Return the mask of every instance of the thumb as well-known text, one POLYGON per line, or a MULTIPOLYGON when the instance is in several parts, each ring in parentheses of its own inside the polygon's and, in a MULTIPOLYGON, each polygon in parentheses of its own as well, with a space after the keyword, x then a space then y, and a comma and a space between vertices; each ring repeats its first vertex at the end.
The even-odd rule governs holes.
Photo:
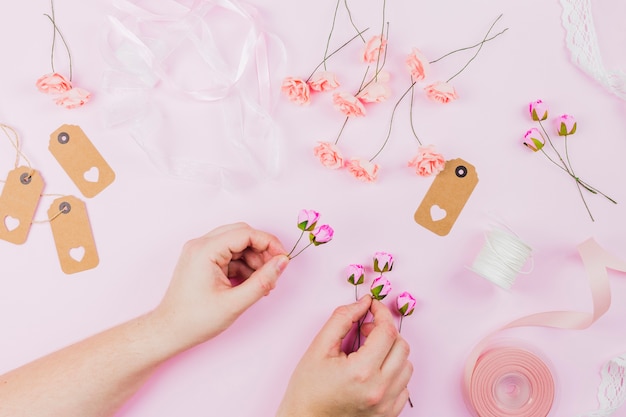
POLYGON ((290 260, 284 253, 273 257, 260 268, 253 273, 243 282, 229 291, 229 295, 234 298, 234 304, 240 314, 264 296, 268 295, 275 287, 278 279, 288 264, 290 260))

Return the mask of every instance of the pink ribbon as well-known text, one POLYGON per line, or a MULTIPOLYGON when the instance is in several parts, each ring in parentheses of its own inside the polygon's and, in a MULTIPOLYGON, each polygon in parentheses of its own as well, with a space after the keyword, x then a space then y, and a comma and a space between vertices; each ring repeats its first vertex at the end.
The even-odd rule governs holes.
POLYGON ((554 381, 547 365, 537 356, 528 350, 515 347, 503 347, 489 348, 493 336, 502 330, 525 326, 539 326, 563 329, 586 329, 601 317, 611 305, 611 296, 607 269, 626 272, 626 262, 610 254, 600 247, 594 239, 588 239, 577 247, 583 262, 589 282, 593 303, 593 312, 589 313, 572 311, 554 311, 532 314, 513 321, 494 332, 483 340, 473 349, 466 362, 464 377, 464 395, 470 409, 479 417, 545 417, 550 411, 554 398, 554 381))

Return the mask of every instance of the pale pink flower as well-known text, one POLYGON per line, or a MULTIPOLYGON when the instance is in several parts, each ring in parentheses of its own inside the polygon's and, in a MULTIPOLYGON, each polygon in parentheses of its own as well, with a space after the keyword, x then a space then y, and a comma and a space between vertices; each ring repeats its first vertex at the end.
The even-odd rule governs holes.
POLYGON ((576 121, 573 116, 565 114, 556 119, 557 132, 559 136, 573 135, 576 131, 577 125, 576 121))
POLYGON ((398 312, 403 316, 407 316, 411 315, 414 311, 417 303, 415 298, 408 292, 403 292, 397 296, 396 300, 396 304, 398 312))
POLYGON ((374 259, 374 264, 373 268, 375 272, 384 272, 391 271, 393 267, 394 259, 392 254, 382 251, 378 251, 374 253, 373 261, 374 259))
POLYGON ((290 101, 300 105, 305 105, 310 103, 310 88, 308 84, 303 80, 298 78, 290 77, 286 77, 283 81, 281 88, 281 90, 287 97, 290 101))
POLYGON ((529 112, 533 121, 542 121, 547 119, 548 115, 548 109, 546 104, 544 104, 542 100, 537 100, 529 103, 529 112))
POLYGON ((545 144, 545 140, 541 132, 536 128, 532 128, 528 130, 524 136, 523 144, 527 147, 535 152, 539 151, 543 148, 545 144))
POLYGON ((381 300, 385 298, 392 290, 391 282, 386 278, 382 274, 372 282, 371 287, 371 291, 372 297, 377 300, 381 300))
POLYGON ((416 174, 423 177, 434 175, 436 175, 444 169, 445 165, 445 160, 442 154, 435 151, 435 147, 431 145, 419 147, 417 155, 409 161, 408 166, 415 168, 416 174))
POLYGON ((430 69, 430 63, 425 57, 419 49, 413 48, 411 52, 406 59, 406 64, 409 71, 411 75, 413 82, 417 82, 425 79, 427 74, 430 69))
POLYGON ((74 87, 56 98, 55 103, 60 106, 64 106, 65 108, 70 109, 81 107, 89 101, 91 97, 91 93, 83 89, 74 87))
POLYGON ((350 264, 347 269, 346 274, 348 277, 348 282, 354 285, 359 285, 364 282, 364 278, 365 270, 363 265, 357 264, 350 264))
POLYGON ((343 167, 344 161, 342 156, 337 146, 328 142, 319 142, 319 145, 314 148, 314 155, 319 159, 323 166, 332 169, 338 169, 343 167))
POLYGON ((36 82, 36 86, 40 92, 48 94, 59 94, 64 93, 72 89, 72 85, 70 81, 66 79, 63 75, 56 73, 51 73, 43 76, 39 78, 36 82))
POLYGON ((363 62, 368 63, 373 63, 379 61, 379 55, 381 61, 384 54, 387 43, 386 39, 380 35, 376 35, 369 39, 365 46, 362 54, 362 58, 363 62))
POLYGON ((358 116, 356 117, 364 116, 366 112, 365 108, 360 100, 350 93, 343 92, 341 93, 333 93, 333 99, 334 107, 345 115, 348 116, 358 116))
POLYGON ((356 97, 365 103, 378 103, 386 101, 391 95, 391 90, 387 83, 383 82, 372 82, 363 89, 356 97))
POLYGON ((424 90, 426 93, 427 97, 437 102, 445 104, 455 100, 458 98, 457 94, 453 86, 446 82, 437 82, 424 88, 424 90))
POLYGON ((328 225, 321 225, 311 232, 309 236, 311 242, 316 246, 326 243, 332 240, 334 235, 334 231, 332 227, 328 225))
POLYGON ((334 73, 326 71, 320 71, 313 74, 310 78, 308 82, 311 90, 321 92, 330 91, 335 89, 339 87, 339 82, 338 82, 334 73))
POLYGON ((363 182, 371 182, 375 181, 379 170, 379 165, 376 164, 370 161, 364 160, 360 158, 352 158, 346 163, 346 167, 351 175, 363 182))
POLYGON ((298 228, 304 231, 311 231, 315 228, 316 224, 320 217, 320 213, 314 210, 303 209, 299 212, 297 222, 298 228))

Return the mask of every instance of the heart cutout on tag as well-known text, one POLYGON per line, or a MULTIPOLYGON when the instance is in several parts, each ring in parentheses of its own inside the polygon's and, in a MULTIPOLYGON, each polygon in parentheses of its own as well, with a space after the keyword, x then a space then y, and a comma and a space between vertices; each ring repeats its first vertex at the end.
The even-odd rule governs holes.
POLYGON ((20 225, 20 220, 11 216, 7 215, 4 220, 4 224, 6 228, 9 232, 11 232, 18 228, 20 225))
POLYGON ((74 248, 70 249, 69 254, 71 258, 80 263, 83 259, 85 254, 85 248, 81 246, 81 247, 74 248))
POLYGON ((438 221, 444 219, 447 215, 447 213, 445 209, 443 209, 437 205, 433 205, 430 210, 430 214, 433 221, 438 221))
POLYGON ((85 172, 84 175, 84 179, 89 182, 96 183, 98 182, 99 178, 99 171, 97 167, 92 167, 92 168, 85 172))

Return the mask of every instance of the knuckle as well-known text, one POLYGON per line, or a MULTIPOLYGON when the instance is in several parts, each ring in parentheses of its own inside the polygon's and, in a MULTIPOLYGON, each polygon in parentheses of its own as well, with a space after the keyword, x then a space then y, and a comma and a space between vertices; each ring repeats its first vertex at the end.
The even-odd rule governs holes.
POLYGON ((370 389, 369 389, 365 396, 364 401, 367 407, 373 409, 378 409, 381 411, 380 409, 383 405, 383 401, 385 394, 385 390, 383 386, 378 386, 378 385, 370 389))
POLYGON ((334 316, 339 319, 347 319, 352 320, 348 306, 343 305, 336 308, 333 312, 333 316, 334 316))
POLYGON ((397 339, 399 334, 397 329, 392 323, 386 322, 384 322, 379 325, 380 326, 380 330, 384 335, 385 336, 390 339, 397 339))

